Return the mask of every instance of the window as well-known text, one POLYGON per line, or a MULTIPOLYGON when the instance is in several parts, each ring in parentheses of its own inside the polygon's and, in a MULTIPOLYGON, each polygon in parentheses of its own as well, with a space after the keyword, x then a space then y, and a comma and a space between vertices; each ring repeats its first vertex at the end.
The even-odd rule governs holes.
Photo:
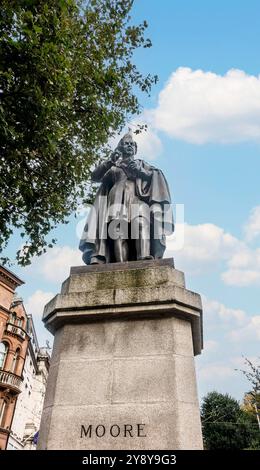
POLYGON ((29 319, 27 319, 26 324, 26 330, 29 335, 31 334, 31 324, 29 319))
POLYGON ((1 400, 0 405, 0 427, 4 427, 5 415, 6 406, 7 404, 5 400, 1 400))
POLYGON ((19 360, 19 356, 20 352, 19 348, 18 348, 15 353, 13 357, 12 365, 11 367, 11 371, 12 373, 16 373, 19 360))
POLYGON ((17 326, 20 327, 22 326, 22 319, 21 318, 17 318, 16 323, 17 326))
POLYGON ((14 324, 16 320, 16 314, 13 312, 11 312, 9 316, 9 319, 10 323, 14 324))
POLYGON ((2 342, 0 344, 0 369, 3 369, 5 364, 6 357, 8 352, 8 345, 6 343, 2 342))

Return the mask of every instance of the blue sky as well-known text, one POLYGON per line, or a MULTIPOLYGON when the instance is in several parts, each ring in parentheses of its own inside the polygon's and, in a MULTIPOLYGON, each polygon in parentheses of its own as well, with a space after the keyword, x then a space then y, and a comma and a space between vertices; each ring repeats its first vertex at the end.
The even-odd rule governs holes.
MULTIPOLYGON (((169 182, 174 202, 185 206, 185 239, 183 249, 175 253, 172 243, 168 244, 167 256, 174 256, 177 269, 185 270, 187 287, 202 294, 204 309, 204 330, 205 350, 196 361, 200 397, 212 389, 229 393, 240 400, 249 387, 242 375, 234 370, 242 366, 242 354, 253 359, 259 357, 260 323, 259 289, 260 285, 260 211, 259 188, 260 160, 260 35, 260 2, 251 0, 244 1, 172 0, 136 0, 132 16, 135 23, 146 19, 149 25, 147 36, 151 38, 153 45, 151 49, 138 51, 135 56, 136 63, 143 72, 159 74, 159 84, 153 88, 151 97, 141 97, 144 113, 136 120, 148 122, 150 132, 139 141, 139 158, 152 159, 154 164, 163 170, 169 182)), ((66 278, 70 266, 80 261, 76 228, 84 219, 84 214, 80 213, 78 219, 71 218, 71 223, 56 230, 58 246, 41 259, 35 260, 30 268, 13 268, 27 283, 20 289, 29 313, 33 314, 42 344, 49 337, 42 326, 40 318, 43 304, 59 291, 61 281, 66 278)))

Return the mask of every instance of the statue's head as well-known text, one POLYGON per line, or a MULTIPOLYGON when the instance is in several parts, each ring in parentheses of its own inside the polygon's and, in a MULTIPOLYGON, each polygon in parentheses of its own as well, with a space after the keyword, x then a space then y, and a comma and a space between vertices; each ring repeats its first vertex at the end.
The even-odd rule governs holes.
POLYGON ((124 135, 121 139, 118 144, 117 149, 122 154, 123 158, 133 158, 134 156, 137 152, 137 144, 133 139, 132 133, 130 131, 124 135))

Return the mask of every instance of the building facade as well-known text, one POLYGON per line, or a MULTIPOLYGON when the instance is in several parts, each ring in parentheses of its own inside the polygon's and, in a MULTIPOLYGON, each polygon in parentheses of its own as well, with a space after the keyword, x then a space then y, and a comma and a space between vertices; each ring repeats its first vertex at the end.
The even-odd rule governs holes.
POLYGON ((36 437, 39 429, 45 393, 49 367, 49 363, 50 359, 47 348, 39 348, 33 321, 31 316, 27 315, 28 319, 28 328, 30 339, 28 346, 23 373, 22 391, 18 397, 7 447, 8 450, 36 450, 36 437))
POLYGON ((35 436, 39 428, 49 366, 49 355, 47 349, 39 347, 32 317, 26 313, 22 299, 16 295, 15 289, 24 283, 9 270, 0 265, 0 450, 8 449, 16 450, 36 448, 35 436))
POLYGON ((23 376, 22 376, 29 339, 26 329, 27 323, 25 312, 22 305, 13 309, 13 303, 15 291, 17 287, 23 284, 23 281, 4 267, 0 266, 0 450, 6 449, 9 436, 11 429, 16 403, 18 395, 21 393, 22 389, 23 376))

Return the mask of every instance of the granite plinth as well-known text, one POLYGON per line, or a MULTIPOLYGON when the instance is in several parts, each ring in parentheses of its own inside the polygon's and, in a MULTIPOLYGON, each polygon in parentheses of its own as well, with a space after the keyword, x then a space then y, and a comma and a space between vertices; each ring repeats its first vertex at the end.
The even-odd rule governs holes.
POLYGON ((194 354, 200 354, 202 346, 202 309, 200 296, 186 289, 183 273, 174 269, 173 259, 157 260, 71 268, 71 276, 63 283, 61 292, 45 306, 43 319, 47 328, 55 335, 53 351, 37 449, 202 449, 202 440, 194 361, 194 354))

